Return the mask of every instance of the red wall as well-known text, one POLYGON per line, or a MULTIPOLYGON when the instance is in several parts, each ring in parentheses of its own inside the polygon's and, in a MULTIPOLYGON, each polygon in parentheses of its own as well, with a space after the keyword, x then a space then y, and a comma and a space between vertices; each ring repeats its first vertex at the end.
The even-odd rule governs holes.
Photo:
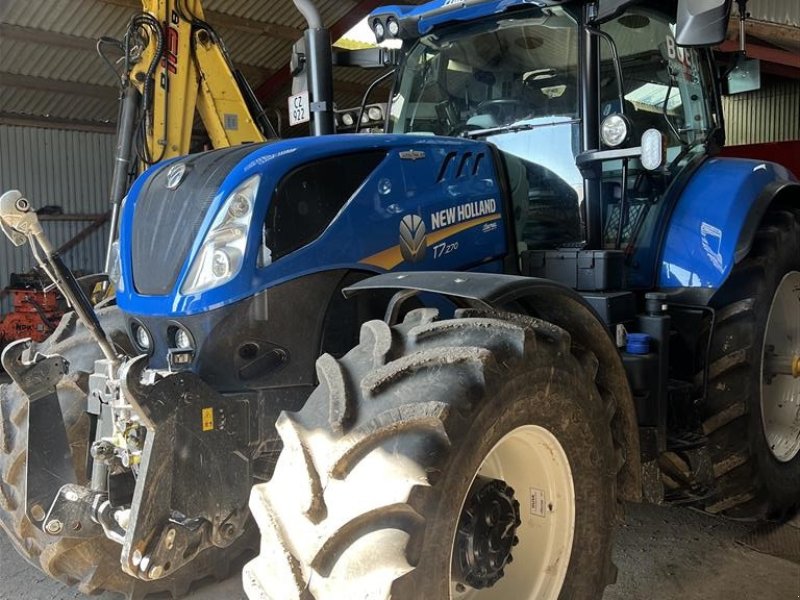
POLYGON ((792 141, 790 142, 782 142, 734 146, 724 148, 721 153, 722 156, 741 158, 750 158, 774 162, 783 165, 791 171, 800 179, 800 141, 792 141))

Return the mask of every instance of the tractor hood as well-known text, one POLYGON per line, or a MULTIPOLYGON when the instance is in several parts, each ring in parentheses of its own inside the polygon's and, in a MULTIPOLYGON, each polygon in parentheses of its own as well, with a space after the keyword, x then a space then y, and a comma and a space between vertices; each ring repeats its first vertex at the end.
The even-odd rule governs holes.
MULTIPOLYGON (((140 176, 131 189, 122 209, 120 236, 120 279, 117 283, 117 299, 121 310, 134 315, 177 317, 200 313, 246 299, 268 288, 306 274, 333 269, 354 269, 377 273, 389 270, 447 268, 447 260, 433 261, 433 253, 416 247, 404 253, 399 245, 403 218, 420 219, 430 229, 467 231, 466 223, 477 226, 503 217, 498 165, 492 148, 483 142, 435 136, 382 135, 343 135, 294 139, 213 151, 158 164, 140 176), (452 215, 438 213, 451 208, 452 215)), ((497 221, 459 255, 460 265, 474 252, 476 264, 506 252, 504 229, 497 221)))

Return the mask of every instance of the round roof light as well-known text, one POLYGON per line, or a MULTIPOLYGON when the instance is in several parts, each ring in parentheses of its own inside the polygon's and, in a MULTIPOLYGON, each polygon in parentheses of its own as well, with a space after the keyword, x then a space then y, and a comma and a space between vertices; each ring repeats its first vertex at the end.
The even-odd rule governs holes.
POLYGON ((375 21, 373 28, 376 38, 379 43, 384 40, 386 34, 386 30, 384 24, 380 21, 375 21))

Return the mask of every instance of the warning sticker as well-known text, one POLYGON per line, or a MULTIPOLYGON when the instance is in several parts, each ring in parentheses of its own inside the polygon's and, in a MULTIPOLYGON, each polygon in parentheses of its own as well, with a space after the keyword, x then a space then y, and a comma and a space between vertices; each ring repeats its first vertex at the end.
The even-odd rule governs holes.
POLYGON ((212 431, 215 429, 214 418, 214 412, 213 408, 203 408, 202 411, 202 431, 205 432, 212 431))
POLYGON ((530 515, 536 516, 544 518, 546 515, 546 496, 544 491, 530 487, 530 515))

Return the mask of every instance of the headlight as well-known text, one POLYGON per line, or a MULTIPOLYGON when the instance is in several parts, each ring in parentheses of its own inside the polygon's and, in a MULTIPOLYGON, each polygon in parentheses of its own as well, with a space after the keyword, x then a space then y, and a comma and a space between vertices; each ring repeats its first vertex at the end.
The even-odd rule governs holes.
POLYGON ((380 107, 374 106, 368 109, 368 116, 371 121, 383 121, 383 112, 380 107))
POLYGON ((192 294, 215 288, 226 283, 238 275, 242 267, 253 214, 253 210, 260 177, 255 175, 238 187, 224 203, 212 225, 194 261, 181 291, 185 294, 192 294))
POLYGON ((400 27, 398 21, 390 18, 388 21, 387 26, 388 32, 391 37, 397 37, 400 32, 400 27))
POLYGON ((139 350, 145 353, 149 353, 152 348, 152 340, 150 335, 146 328, 142 325, 134 322, 131 327, 135 344, 139 350))
POLYGON ((355 123, 355 119, 352 113, 346 113, 342 115, 342 121, 345 127, 352 127, 355 123))
POLYGON ((118 240, 112 243, 110 251, 111 255, 110 268, 108 273, 109 281, 116 291, 122 291, 123 287, 121 272, 121 259, 119 249, 119 242, 118 240))
POLYGON ((613 114, 604 119, 601 126, 601 137, 604 144, 609 147, 614 148, 621 146, 629 138, 630 128, 627 121, 622 115, 617 114, 613 114))

